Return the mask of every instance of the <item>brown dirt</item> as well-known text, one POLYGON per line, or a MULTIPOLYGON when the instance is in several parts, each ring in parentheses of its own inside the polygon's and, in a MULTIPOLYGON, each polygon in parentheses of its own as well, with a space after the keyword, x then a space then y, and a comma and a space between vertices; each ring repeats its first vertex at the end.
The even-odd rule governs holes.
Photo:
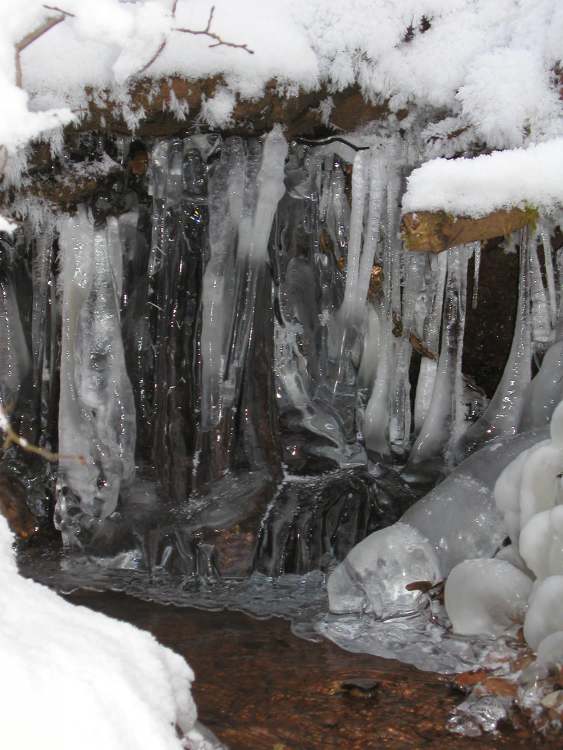
POLYGON ((196 672, 194 692, 202 722, 233 750, 404 750, 408 749, 457 750, 529 749, 539 747, 549 750, 563 747, 563 741, 542 739, 525 729, 507 729, 498 735, 472 739, 455 736, 446 732, 445 725, 449 712, 463 697, 452 690, 446 678, 416 670, 397 662, 344 652, 329 642, 310 643, 292 636, 287 622, 277 619, 258 621, 236 612, 211 613, 185 608, 165 607, 136 600, 123 595, 82 592, 69 597, 71 601, 122 619, 150 631, 163 643, 185 656, 196 672))

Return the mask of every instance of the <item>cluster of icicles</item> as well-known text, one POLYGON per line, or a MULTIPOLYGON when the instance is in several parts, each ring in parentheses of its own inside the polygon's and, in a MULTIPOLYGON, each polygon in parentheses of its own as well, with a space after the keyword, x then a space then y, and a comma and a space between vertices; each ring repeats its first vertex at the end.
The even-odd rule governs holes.
POLYGON ((464 246, 439 256, 404 251, 399 232, 401 195, 409 165, 400 141, 382 141, 354 155, 350 199, 348 150, 333 144, 314 148, 288 143, 277 127, 261 142, 198 136, 155 144, 151 156, 148 243, 139 241, 142 212, 136 204, 101 221, 82 205, 73 216, 54 216, 45 208, 29 211, 28 225, 34 249, 30 355, 18 308, 18 294, 9 263, 0 283, 1 324, 0 379, 3 402, 13 404, 25 381, 31 380, 39 417, 35 441, 55 447, 55 438, 45 430, 44 403, 59 395, 52 382, 60 367, 60 397, 58 403, 58 490, 55 520, 67 543, 80 545, 85 529, 99 528, 105 519, 123 511, 119 501, 133 482, 140 449, 159 469, 165 465, 167 487, 184 498, 241 465, 253 467, 268 464, 264 437, 245 404, 250 395, 247 359, 257 339, 262 304, 274 308, 273 344, 274 400, 279 413, 297 414, 301 427, 319 438, 318 455, 341 467, 368 465, 368 459, 398 460, 412 471, 431 463, 449 467, 491 439, 547 425, 560 396, 563 341, 558 323, 560 266, 549 244, 549 227, 517 240, 521 268, 517 318, 512 347, 500 384, 488 407, 482 398, 476 422, 468 418, 468 395, 462 364, 468 261, 474 256, 476 296, 480 246, 464 246), (530 382, 532 354, 547 350, 543 386, 522 398, 530 382), (422 357, 415 397, 411 398, 412 335, 429 355, 422 357), (192 294, 190 277, 198 272, 200 292, 192 294), (54 238, 61 258, 53 271, 54 238), (370 285, 376 267, 380 273, 378 285, 370 285), (538 244, 543 247, 543 266, 538 259, 538 244))

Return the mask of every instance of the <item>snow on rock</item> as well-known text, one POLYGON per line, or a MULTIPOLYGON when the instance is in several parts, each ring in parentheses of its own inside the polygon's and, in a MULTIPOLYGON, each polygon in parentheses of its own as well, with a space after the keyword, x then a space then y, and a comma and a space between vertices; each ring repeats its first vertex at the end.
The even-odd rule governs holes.
POLYGON ((195 729, 190 739, 196 717, 196 708, 191 696, 192 670, 180 656, 157 643, 153 636, 129 625, 67 602, 50 590, 18 574, 12 547, 12 536, 4 518, 0 516, 0 660, 2 667, 0 698, 2 717, 0 724, 0 746, 12 750, 75 750, 78 746, 83 750, 140 750, 180 750, 184 747, 203 749, 203 738, 195 729), (188 735, 183 745, 179 735, 188 735))
POLYGON ((462 562, 452 570, 447 580, 445 590, 445 606, 455 632, 462 635, 484 634, 497 636, 512 625, 523 621, 527 603, 532 587, 532 581, 528 576, 505 560, 495 559, 473 559, 462 562))
POLYGON ((442 210, 454 214, 479 217, 500 209, 512 207, 534 207, 548 212, 557 209, 563 202, 563 138, 555 138, 548 141, 509 151, 498 151, 474 158, 442 159, 431 160, 412 172, 408 180, 407 191, 403 198, 403 212, 430 211, 442 210))
POLYGON ((563 506, 559 505, 550 510, 545 511, 535 514, 522 529, 519 545, 521 555, 527 565, 540 580, 552 575, 563 575, 563 506))
POLYGON ((533 649, 537 649, 542 641, 551 634, 563 630, 563 575, 555 575, 547 578, 535 585, 529 600, 529 605, 524 624, 524 635, 527 642, 533 649))
POLYGON ((407 591, 406 586, 410 583, 420 581, 438 582, 441 578, 440 565, 431 544, 415 529, 400 522, 373 533, 353 548, 344 560, 330 575, 327 584, 330 611, 337 614, 368 611, 381 619, 411 612, 420 606, 423 596, 419 591, 407 591))

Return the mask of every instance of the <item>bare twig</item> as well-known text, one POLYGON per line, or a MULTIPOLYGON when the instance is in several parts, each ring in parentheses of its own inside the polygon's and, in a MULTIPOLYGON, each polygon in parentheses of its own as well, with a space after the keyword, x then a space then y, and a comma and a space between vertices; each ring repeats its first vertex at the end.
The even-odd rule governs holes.
POLYGON ((51 463, 56 462, 63 458, 78 460, 82 464, 86 463, 85 458, 80 455, 72 455, 55 453, 35 445, 19 435, 12 427, 4 407, 0 403, 0 429, 6 436, 1 450, 5 451, 13 444, 17 445, 25 451, 39 456, 51 463))
POLYGON ((172 30, 196 36, 205 36, 215 41, 208 46, 211 48, 222 46, 243 50, 250 54, 254 54, 254 51, 248 47, 247 43, 241 44, 225 41, 217 34, 211 31, 211 26, 214 18, 215 6, 211 6, 209 15, 206 27, 202 30, 194 30, 187 28, 176 27, 172 30))
MULTIPOLYGON (((254 54, 253 50, 249 48, 247 44, 239 44, 225 41, 218 35, 210 30, 214 18, 215 6, 211 6, 206 28, 198 31, 187 28, 175 27, 171 30, 196 36, 205 36, 215 41, 209 48, 224 46, 243 50, 250 54, 254 54)), ((135 75, 141 75, 157 60, 167 46, 168 39, 166 37, 161 43, 158 48, 150 59, 135 75)), ((175 18, 178 4, 178 0, 174 0, 171 10, 171 16, 175 18)))
POLYGON ((164 39, 161 43, 156 51, 150 59, 135 75, 140 75, 146 71, 156 60, 161 54, 165 48, 168 40, 164 39))
POLYGON ((60 16, 50 16, 40 25, 35 29, 23 37, 15 46, 15 53, 16 85, 21 88, 22 82, 21 53, 30 45, 58 24, 65 20, 66 17, 74 17, 74 14, 63 10, 56 6, 43 5, 44 8, 50 10, 60 13, 60 16))
POLYGON ((77 17, 73 13, 64 10, 57 6, 53 6, 45 4, 43 4, 44 9, 52 10, 60 13, 64 16, 73 17, 77 17))

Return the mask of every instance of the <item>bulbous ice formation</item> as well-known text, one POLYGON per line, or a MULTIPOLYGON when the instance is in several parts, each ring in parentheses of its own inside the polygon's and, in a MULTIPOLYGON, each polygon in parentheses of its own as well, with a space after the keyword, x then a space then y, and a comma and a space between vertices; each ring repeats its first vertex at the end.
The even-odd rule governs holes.
POLYGON ((368 611, 381 618, 395 616, 413 611, 422 603, 423 595, 420 591, 410 591, 405 588, 410 582, 425 581, 435 583, 441 579, 440 566, 432 545, 416 529, 399 522, 373 533, 353 548, 345 559, 331 574, 327 584, 330 611, 337 614, 368 611))
POLYGON ((502 472, 495 486, 495 500, 498 509, 503 515, 512 543, 517 547, 521 530, 536 514, 554 507, 563 501, 563 491, 560 475, 563 468, 563 403, 558 406, 553 415, 550 428, 551 440, 543 441, 523 452, 502 472))
POLYGON ((527 565, 540 580, 553 575, 563 575, 563 506, 559 505, 550 510, 541 512, 533 516, 523 528, 520 537, 520 553, 527 565))
POLYGON ((563 664, 563 631, 557 631, 547 636, 542 640, 537 648, 537 662, 541 664, 553 664, 551 663, 563 664))
POLYGON ((445 606, 455 632, 462 635, 486 634, 495 637, 512 625, 523 621, 527 603, 532 587, 532 580, 521 571, 505 560, 497 559, 474 559, 463 561, 453 569, 447 580, 445 590, 445 606))
POLYGON ((557 575, 548 577, 536 584, 530 597, 528 610, 524 623, 524 635, 527 642, 533 649, 537 649, 542 641, 548 636, 559 631, 563 630, 563 575, 557 575))

